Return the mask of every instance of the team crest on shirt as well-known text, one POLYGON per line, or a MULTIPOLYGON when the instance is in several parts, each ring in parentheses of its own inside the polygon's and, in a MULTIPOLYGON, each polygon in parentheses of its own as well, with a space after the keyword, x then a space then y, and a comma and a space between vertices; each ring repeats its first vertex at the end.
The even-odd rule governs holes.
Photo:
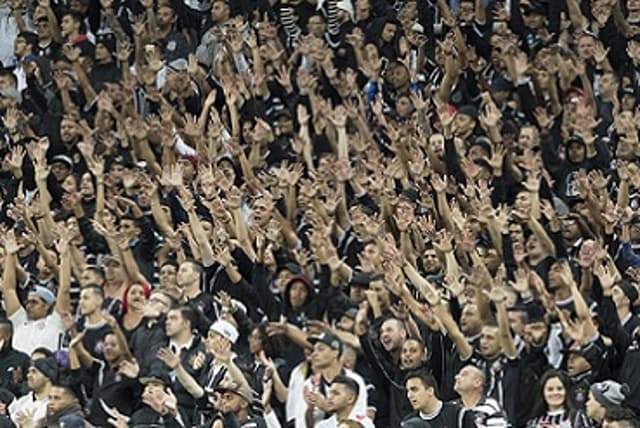
POLYGON ((104 351, 104 342, 101 340, 97 342, 94 347, 94 353, 97 355, 102 355, 104 351))

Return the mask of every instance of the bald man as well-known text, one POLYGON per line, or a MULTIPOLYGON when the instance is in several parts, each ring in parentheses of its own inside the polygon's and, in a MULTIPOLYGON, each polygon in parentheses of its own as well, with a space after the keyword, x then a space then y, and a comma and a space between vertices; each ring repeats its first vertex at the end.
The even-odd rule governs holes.
POLYGON ((460 397, 458 404, 466 411, 472 412, 474 422, 478 428, 482 428, 490 426, 493 428, 507 428, 509 424, 504 411, 496 400, 486 397, 484 393, 486 380, 486 376, 483 370, 473 365, 465 365, 458 373, 455 377, 454 389, 460 397))

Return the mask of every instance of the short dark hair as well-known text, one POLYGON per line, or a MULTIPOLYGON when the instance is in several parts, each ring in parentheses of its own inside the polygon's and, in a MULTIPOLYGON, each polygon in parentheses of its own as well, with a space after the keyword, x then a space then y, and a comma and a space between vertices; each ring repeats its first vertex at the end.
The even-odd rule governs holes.
POLYGON ((7 77, 12 81, 14 86, 17 86, 17 79, 13 72, 9 69, 0 69, 0 77, 7 77))
POLYGON ((71 396, 76 400, 82 405, 84 405, 83 399, 83 395, 80 389, 80 385, 67 375, 68 376, 62 376, 51 386, 63 389, 65 393, 71 396))
POLYGON ((38 35, 32 32, 28 31, 23 31, 18 34, 18 37, 22 37, 25 40, 26 44, 31 46, 34 51, 37 48, 39 40, 38 35))
POLYGON ((436 380, 433 376, 428 370, 424 369, 420 369, 418 370, 412 371, 407 374, 405 378, 405 384, 411 379, 417 378, 421 381, 426 388, 433 388, 437 397, 438 394, 438 389, 436 380))
POLYGON ((172 259, 167 259, 161 264, 160 269, 168 265, 172 266, 176 268, 176 271, 179 267, 179 263, 176 260, 172 259))
POLYGON ((613 407, 607 409, 605 415, 604 420, 608 422, 616 422, 620 423, 623 428, 638 428, 639 425, 634 412, 628 408, 620 407, 613 407))
POLYGON ((357 382, 352 378, 348 376, 344 375, 337 375, 330 384, 339 384, 343 385, 353 392, 356 396, 360 393, 360 388, 357 382))
POLYGON ((80 13, 70 9, 64 9, 62 12, 61 16, 63 17, 68 15, 75 21, 80 24, 80 32, 84 32, 85 27, 84 23, 84 19, 83 17, 80 13))
POLYGON ((99 285, 95 284, 89 284, 87 285, 81 289, 81 292, 85 290, 89 290, 93 292, 96 295, 103 299, 104 299, 104 290, 99 285))
POLYGON ((53 352, 49 349, 45 347, 38 347, 32 351, 30 355, 32 356, 33 354, 38 353, 45 355, 45 358, 48 358, 53 356, 53 352))
POLYGON ((91 270, 103 279, 105 278, 105 274, 104 269, 100 266, 93 264, 89 264, 91 265, 86 265, 85 268, 87 270, 91 270))
POLYGON ((203 265, 198 261, 194 259, 190 258, 185 260, 184 259, 183 263, 190 263, 197 272, 201 275, 203 274, 204 270, 203 265))
POLYGON ((180 306, 175 306, 170 309, 174 311, 179 311, 183 319, 189 321, 191 328, 195 328, 198 324, 198 315, 196 311, 192 307, 185 305, 178 305, 180 306))

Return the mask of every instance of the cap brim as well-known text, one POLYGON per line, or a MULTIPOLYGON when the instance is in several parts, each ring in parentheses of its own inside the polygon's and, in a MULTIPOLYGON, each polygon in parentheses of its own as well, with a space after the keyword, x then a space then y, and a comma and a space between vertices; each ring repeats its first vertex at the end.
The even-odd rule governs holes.
POLYGON ((139 382, 143 385, 147 385, 153 383, 158 383, 163 385, 167 385, 167 382, 157 377, 153 376, 149 376, 147 377, 143 377, 139 378, 139 382))

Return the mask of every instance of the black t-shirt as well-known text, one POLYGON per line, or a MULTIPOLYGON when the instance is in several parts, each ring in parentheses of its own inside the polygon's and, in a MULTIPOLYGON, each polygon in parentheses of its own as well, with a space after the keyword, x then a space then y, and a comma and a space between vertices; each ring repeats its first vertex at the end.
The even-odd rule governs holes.
POLYGON ((428 422, 432 428, 475 428, 475 424, 473 422, 472 414, 463 410, 454 403, 446 402, 442 402, 442 406, 436 413, 429 415, 425 415, 419 412, 412 412, 403 420, 406 420, 417 417, 428 422))
POLYGON ((104 337, 113 330, 104 322, 93 326, 85 324, 87 320, 83 319, 77 323, 77 330, 86 332, 82 340, 83 345, 87 351, 91 354, 92 357, 103 360, 104 342, 104 337))
POLYGON ((26 393, 25 386, 26 375, 31 362, 28 354, 9 348, 4 350, 0 351, 0 388, 5 388, 12 392, 15 396, 20 396, 26 393))
POLYGON ((198 321, 197 330, 204 336, 206 336, 209 327, 216 318, 214 307, 215 302, 212 296, 205 292, 201 292, 197 297, 187 300, 187 305, 193 309, 198 315, 198 321))

